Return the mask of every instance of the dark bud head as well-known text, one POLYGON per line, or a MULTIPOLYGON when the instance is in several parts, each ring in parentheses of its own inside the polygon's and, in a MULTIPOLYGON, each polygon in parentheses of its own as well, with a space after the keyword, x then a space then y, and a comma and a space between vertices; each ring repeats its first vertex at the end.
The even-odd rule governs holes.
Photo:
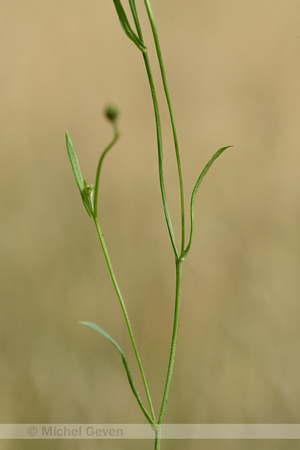
POLYGON ((113 123, 116 123, 119 117, 120 113, 119 109, 115 105, 109 104, 105 109, 105 115, 107 119, 113 123))

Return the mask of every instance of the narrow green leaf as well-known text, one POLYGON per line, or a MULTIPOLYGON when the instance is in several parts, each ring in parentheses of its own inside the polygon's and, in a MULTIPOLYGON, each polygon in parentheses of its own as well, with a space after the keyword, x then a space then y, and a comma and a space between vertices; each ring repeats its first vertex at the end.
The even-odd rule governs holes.
POLYGON ((152 425, 156 425, 147 411, 144 406, 140 398, 134 383, 130 370, 126 357, 123 351, 117 342, 104 330, 99 326, 91 322, 79 322, 82 324, 92 329, 98 333, 110 342, 117 350, 121 356, 122 360, 128 379, 129 383, 134 394, 137 400, 140 407, 146 418, 152 425))
POLYGON ((135 34, 130 25, 120 0, 113 0, 121 25, 125 33, 130 40, 144 53, 148 50, 146 47, 136 34, 135 34))
POLYGON ((192 195, 192 202, 194 202, 195 197, 201 183, 204 177, 212 165, 213 163, 224 151, 233 146, 229 145, 231 146, 227 146, 223 147, 216 152, 205 166, 198 179, 195 185, 192 195))
POLYGON ((84 187, 84 181, 81 172, 79 164, 74 148, 73 144, 67 131, 66 132, 66 143, 68 155, 71 163, 72 168, 75 178, 77 184, 80 191, 81 192, 83 191, 84 187))
POLYGON ((83 179, 78 160, 71 140, 67 131, 66 133, 66 143, 68 155, 70 160, 75 179, 81 195, 82 200, 88 214, 92 218, 94 218, 94 208, 93 201, 94 185, 87 185, 86 180, 83 179))
POLYGON ((196 195, 201 183, 202 183, 204 177, 207 173, 215 160, 227 149, 233 146, 230 145, 228 146, 223 147, 216 152, 205 166, 197 180, 192 193, 190 207, 190 218, 191 222, 190 229, 190 237, 189 242, 186 248, 186 249, 181 256, 181 258, 183 261, 186 257, 190 249, 192 241, 193 236, 194 224, 194 209, 195 199, 196 195))

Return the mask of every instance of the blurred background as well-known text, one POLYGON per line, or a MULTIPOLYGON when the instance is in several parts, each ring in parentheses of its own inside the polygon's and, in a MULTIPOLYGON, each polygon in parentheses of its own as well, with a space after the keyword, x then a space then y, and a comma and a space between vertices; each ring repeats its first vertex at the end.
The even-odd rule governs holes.
MULTIPOLYGON (((103 109, 111 100, 121 108, 121 139, 105 160, 101 181, 100 216, 103 232, 126 303, 157 413, 159 409, 166 373, 174 306, 174 259, 165 224, 159 189, 155 127, 152 104, 141 54, 123 33, 112 1, 47 0, 1 0, 0 28, 1 91, 0 124, 1 243, 0 262, 0 373, 1 423, 145 423, 144 419, 132 394, 119 355, 107 341, 78 323, 81 319, 97 322, 119 342, 128 358, 137 386, 143 398, 142 386, 118 300, 112 286, 93 224, 82 205, 65 149, 65 129, 70 132, 86 181, 93 183, 99 154, 112 137, 112 129, 103 116, 103 109)), ((300 4, 298 0, 208 1, 152 0, 178 129, 185 186, 187 213, 191 191, 202 168, 219 147, 233 145, 215 164, 201 186, 196 202, 194 243, 183 268, 182 308, 175 370, 165 419, 166 423, 300 423, 300 279, 300 174, 300 81, 300 4)), ((164 132, 165 170, 168 198, 177 239, 180 235, 178 187, 172 137, 157 64, 143 2, 137 1, 159 94, 164 132)), ((173 441, 164 441, 162 449, 295 449, 300 445, 295 441, 173 441)), ((152 441, 56 441, 42 441, 42 449, 77 450, 112 449, 153 449, 152 441)), ((41 449, 41 441, 1 441, 1 450, 41 449)))

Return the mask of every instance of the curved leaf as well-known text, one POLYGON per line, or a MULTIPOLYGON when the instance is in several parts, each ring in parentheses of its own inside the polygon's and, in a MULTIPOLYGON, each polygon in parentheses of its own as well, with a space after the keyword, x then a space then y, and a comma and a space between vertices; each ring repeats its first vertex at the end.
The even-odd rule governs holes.
POLYGON ((190 237, 189 242, 186 248, 181 257, 183 261, 186 257, 190 249, 192 241, 193 236, 194 222, 194 207, 195 199, 197 192, 204 177, 205 176, 215 160, 227 149, 233 146, 230 145, 228 146, 223 147, 216 152, 205 166, 200 175, 198 178, 193 190, 191 198, 190 211, 190 218, 191 222, 190 229, 190 237))
POLYGON ((92 329, 98 333, 110 342, 117 350, 121 356, 122 360, 128 379, 129 383, 134 394, 137 400, 140 407, 149 423, 153 425, 156 425, 147 411, 144 406, 140 398, 134 383, 130 370, 126 357, 123 351, 117 342, 104 330, 99 326, 91 322, 79 322, 82 324, 92 329))

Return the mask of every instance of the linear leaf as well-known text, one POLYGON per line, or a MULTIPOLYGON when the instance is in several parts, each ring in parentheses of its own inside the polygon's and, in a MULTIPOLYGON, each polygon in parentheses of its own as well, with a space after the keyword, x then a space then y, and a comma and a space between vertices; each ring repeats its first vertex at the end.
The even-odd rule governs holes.
POLYGON ((205 166, 197 180, 192 193, 190 207, 190 218, 191 222, 190 229, 190 239, 185 251, 183 253, 181 258, 184 259, 187 255, 190 249, 192 241, 193 236, 194 224, 194 209, 195 199, 197 192, 204 177, 207 173, 214 162, 225 150, 233 146, 229 145, 221 148, 216 152, 205 166))
POLYGON ((135 34, 130 25, 125 12, 121 3, 120 0, 113 0, 121 25, 125 33, 130 40, 144 53, 148 50, 146 47, 136 34, 135 34))
POLYGON ((91 322, 79 322, 82 324, 92 329, 108 340, 117 350, 121 356, 122 360, 128 379, 129 383, 134 394, 137 400, 139 405, 143 412, 147 420, 153 425, 155 424, 151 417, 145 408, 140 398, 134 383, 128 363, 125 355, 123 351, 117 342, 104 330, 99 326, 91 322))

